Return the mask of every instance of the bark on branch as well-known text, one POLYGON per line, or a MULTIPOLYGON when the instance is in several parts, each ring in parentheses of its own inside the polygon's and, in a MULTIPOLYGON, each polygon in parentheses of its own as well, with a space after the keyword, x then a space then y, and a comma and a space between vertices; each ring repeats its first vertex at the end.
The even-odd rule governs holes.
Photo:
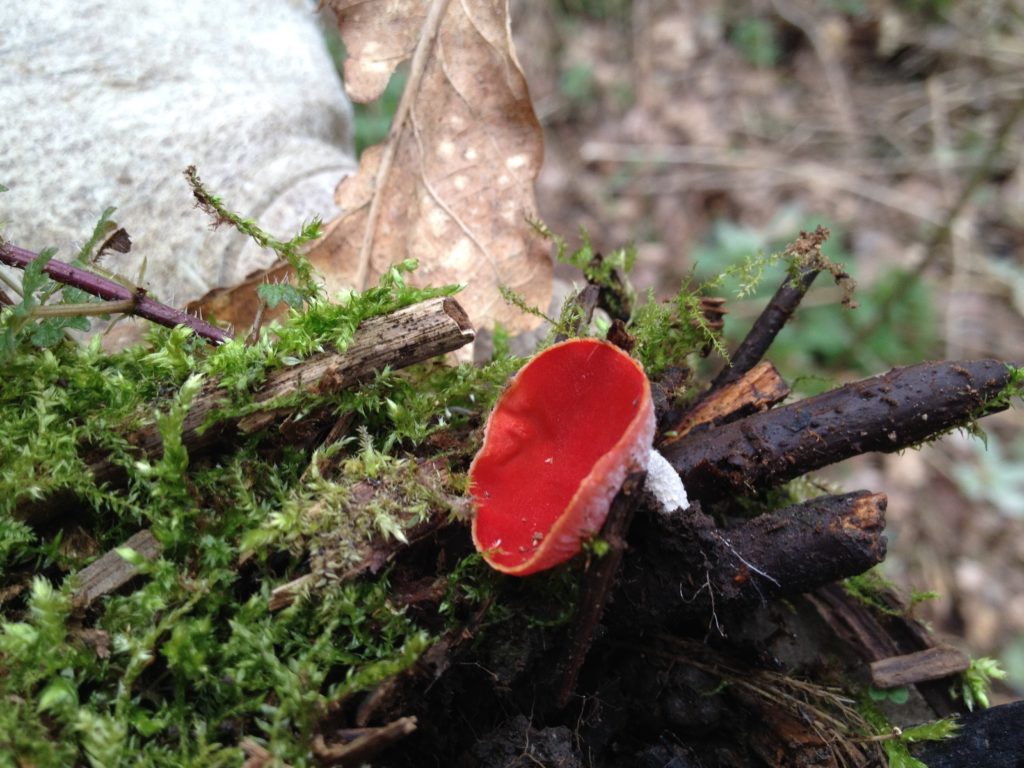
POLYGON ((929 363, 895 369, 877 377, 849 384, 826 393, 730 423, 712 431, 693 433, 665 447, 662 453, 679 472, 690 496, 706 502, 732 494, 743 494, 780 484, 818 468, 870 451, 891 452, 905 449, 1005 406, 989 407, 989 403, 1008 384, 1010 373, 1006 364, 995 360, 929 363))
MULTIPOLYGON (((119 312, 144 318, 160 325, 172 328, 181 325, 191 328, 196 334, 215 344, 223 343, 234 337, 230 332, 220 329, 192 315, 161 303, 147 296, 144 289, 133 289, 86 270, 55 259, 50 259, 44 268, 45 273, 56 282, 75 287, 110 302, 124 303, 117 308, 106 306, 106 312, 119 312)), ((0 262, 23 270, 37 258, 38 254, 4 242, 0 241, 0 262)))
POLYGON ((712 519, 695 508, 671 515, 647 513, 633 524, 632 546, 625 560, 621 582, 622 599, 614 603, 624 609, 619 618, 629 623, 652 624, 674 617, 712 612, 716 610, 809 591, 843 578, 864 572, 884 559, 886 542, 882 534, 887 501, 884 494, 860 491, 843 495, 818 498, 773 512, 727 529, 718 528, 712 519), (643 606, 643 614, 637 614, 630 606, 643 606))

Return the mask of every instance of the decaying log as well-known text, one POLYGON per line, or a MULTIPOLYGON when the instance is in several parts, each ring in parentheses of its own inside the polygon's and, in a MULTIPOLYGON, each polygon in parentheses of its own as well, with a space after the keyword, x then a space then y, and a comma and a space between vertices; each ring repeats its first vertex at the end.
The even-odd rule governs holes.
MULTIPOLYGON (((200 453, 238 433, 251 433, 281 421, 296 411, 298 404, 274 405, 294 395, 330 395, 370 378, 385 367, 402 368, 460 348, 474 339, 474 331, 463 309, 452 297, 431 299, 363 322, 345 352, 320 353, 296 365, 271 372, 254 397, 255 402, 267 406, 240 419, 217 420, 217 412, 230 400, 215 382, 209 382, 194 399, 182 428, 182 441, 191 454, 200 453)), ((162 453, 162 442, 156 426, 152 424, 128 437, 144 457, 157 458, 162 453)), ((66 499, 25 500, 16 513, 20 519, 34 522, 51 515, 66 499)), ((105 455, 87 462, 97 484, 115 484, 123 479, 123 470, 105 455)), ((302 429, 292 429, 301 438, 302 429)))
MULTIPOLYGON (((850 597, 840 585, 828 584, 804 596, 830 629, 847 647, 866 662, 870 663, 894 657, 916 653, 935 647, 936 639, 925 627, 905 613, 905 604, 894 592, 880 588, 875 597, 881 603, 882 611, 850 597)), ((954 713, 948 692, 951 680, 947 679, 917 681, 915 686, 936 716, 944 717, 954 713)))
POLYGON ((706 502, 732 494, 742 494, 779 484, 819 468, 870 451, 892 452, 908 448, 979 416, 1006 408, 987 405, 1008 384, 1010 372, 1006 364, 995 360, 929 363, 895 369, 883 375, 846 385, 829 392, 736 421, 709 432, 689 435, 664 447, 663 454, 680 474, 690 496, 706 502))
POLYGON ((620 621, 645 624, 712 612, 725 607, 754 603, 776 597, 797 594, 865 571, 884 560, 886 539, 882 536, 886 498, 884 494, 862 491, 836 496, 821 497, 780 510, 722 530, 694 504, 689 510, 668 515, 649 512, 633 523, 632 547, 626 555, 620 587, 622 598, 615 602, 620 621), (630 606, 643 606, 642 614, 630 606))
MULTIPOLYGON (((76 581, 77 586, 72 598, 72 605, 75 609, 82 610, 86 609, 102 596, 112 593, 126 584, 138 574, 138 569, 126 560, 115 550, 110 550, 77 574, 76 581)), ((149 529, 144 529, 131 536, 120 548, 130 548, 149 561, 160 555, 161 547, 149 529)))
POLYGON ((739 418, 769 409, 786 398, 791 390, 772 363, 763 361, 737 379, 710 392, 686 412, 678 423, 672 430, 673 434, 661 444, 666 445, 679 440, 701 425, 717 426, 739 418))
POLYGON ((872 662, 870 668, 872 683, 877 688, 890 688, 939 679, 966 671, 970 665, 970 658, 960 650, 947 647, 933 647, 925 650, 872 662))

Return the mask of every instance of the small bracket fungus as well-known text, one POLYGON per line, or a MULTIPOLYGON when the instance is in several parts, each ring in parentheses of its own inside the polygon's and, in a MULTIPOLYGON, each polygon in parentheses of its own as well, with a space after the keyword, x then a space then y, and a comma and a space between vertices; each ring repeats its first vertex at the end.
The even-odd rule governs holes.
POLYGON ((473 543, 492 567, 507 574, 525 576, 557 565, 577 555, 585 540, 595 535, 604 523, 612 501, 629 473, 647 468, 656 427, 649 382, 640 364, 615 346, 596 339, 576 339, 557 344, 536 356, 514 377, 496 405, 487 423, 483 446, 470 467, 471 492, 477 509, 473 524, 473 543))

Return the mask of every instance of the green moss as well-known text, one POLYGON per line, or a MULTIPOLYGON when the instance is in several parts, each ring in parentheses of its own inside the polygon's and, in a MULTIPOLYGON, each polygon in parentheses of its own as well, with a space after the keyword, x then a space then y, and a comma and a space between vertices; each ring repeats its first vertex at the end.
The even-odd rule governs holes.
MULTIPOLYGON (((113 356, 102 353, 97 341, 83 347, 63 340, 41 350, 27 334, 10 333, 0 394, 0 556, 4 588, 17 591, 30 572, 38 574, 23 598, 6 600, 0 622, 0 700, 13 703, 0 709, 0 764, 240 765, 242 738, 255 738, 277 757, 294 765, 310 764, 310 735, 330 706, 410 666, 435 635, 392 604, 387 576, 336 585, 330 578, 317 585, 317 600, 299 600, 276 615, 267 610, 270 591, 310 566, 322 575, 374 536, 402 538, 406 528, 430 514, 445 514, 444 495, 415 476, 415 461, 402 456, 439 429, 480 420, 519 361, 504 355, 483 368, 429 364, 401 373, 386 370, 364 387, 325 399, 337 411, 353 413, 360 440, 327 446, 315 457, 285 448, 265 456, 257 434, 211 462, 193 460, 180 437, 189 404, 203 384, 219 386, 230 398, 229 412, 250 408, 252 393, 269 371, 328 346, 344 349, 362 321, 456 289, 412 289, 403 278, 414 264, 399 264, 367 292, 346 294, 333 303, 318 296, 265 330, 254 346, 237 341, 213 348, 183 329, 153 329, 144 344, 113 356), (128 593, 101 599, 82 632, 69 610, 78 572, 100 553, 116 548, 143 525, 150 528, 162 549, 153 562, 119 549, 146 576, 128 593), (78 507, 74 518, 87 527, 93 543, 83 551, 62 553, 61 533, 31 527, 17 519, 28 502, 62 494, 78 507), (156 423, 165 448, 159 459, 139 460, 125 436, 147 423, 156 423), (99 488, 87 469, 88 460, 109 454, 128 476, 122 489, 99 488), (367 503, 356 505, 351 497, 359 483, 375 488, 367 503), (320 477, 316 460, 329 453, 337 474, 320 477)), ((460 468, 468 461, 462 451, 451 459, 460 468)))
POLYGON ((848 595, 883 614, 893 616, 901 616, 902 613, 893 609, 885 598, 885 594, 896 588, 895 584, 881 574, 880 569, 874 568, 861 574, 847 578, 842 583, 843 589, 848 595))
POLYGON ((894 726, 878 708, 872 698, 864 697, 858 703, 858 710, 866 722, 875 730, 875 734, 862 740, 881 742, 890 768, 928 768, 925 764, 912 756, 909 750, 910 744, 926 741, 935 741, 950 738, 956 735, 959 725, 955 720, 949 718, 923 723, 904 729, 894 726))

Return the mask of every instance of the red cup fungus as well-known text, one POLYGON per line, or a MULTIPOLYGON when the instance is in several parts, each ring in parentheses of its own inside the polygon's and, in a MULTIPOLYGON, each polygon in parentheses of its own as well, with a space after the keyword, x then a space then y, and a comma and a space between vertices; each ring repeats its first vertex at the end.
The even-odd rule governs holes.
POLYGON ((615 346, 596 339, 576 339, 557 344, 540 353, 518 372, 498 401, 487 422, 483 445, 470 467, 470 487, 476 510, 472 529, 474 544, 492 567, 507 574, 524 576, 558 565, 580 552, 583 542, 597 534, 606 519, 611 502, 630 472, 645 469, 656 429, 649 382, 640 364, 615 346))

